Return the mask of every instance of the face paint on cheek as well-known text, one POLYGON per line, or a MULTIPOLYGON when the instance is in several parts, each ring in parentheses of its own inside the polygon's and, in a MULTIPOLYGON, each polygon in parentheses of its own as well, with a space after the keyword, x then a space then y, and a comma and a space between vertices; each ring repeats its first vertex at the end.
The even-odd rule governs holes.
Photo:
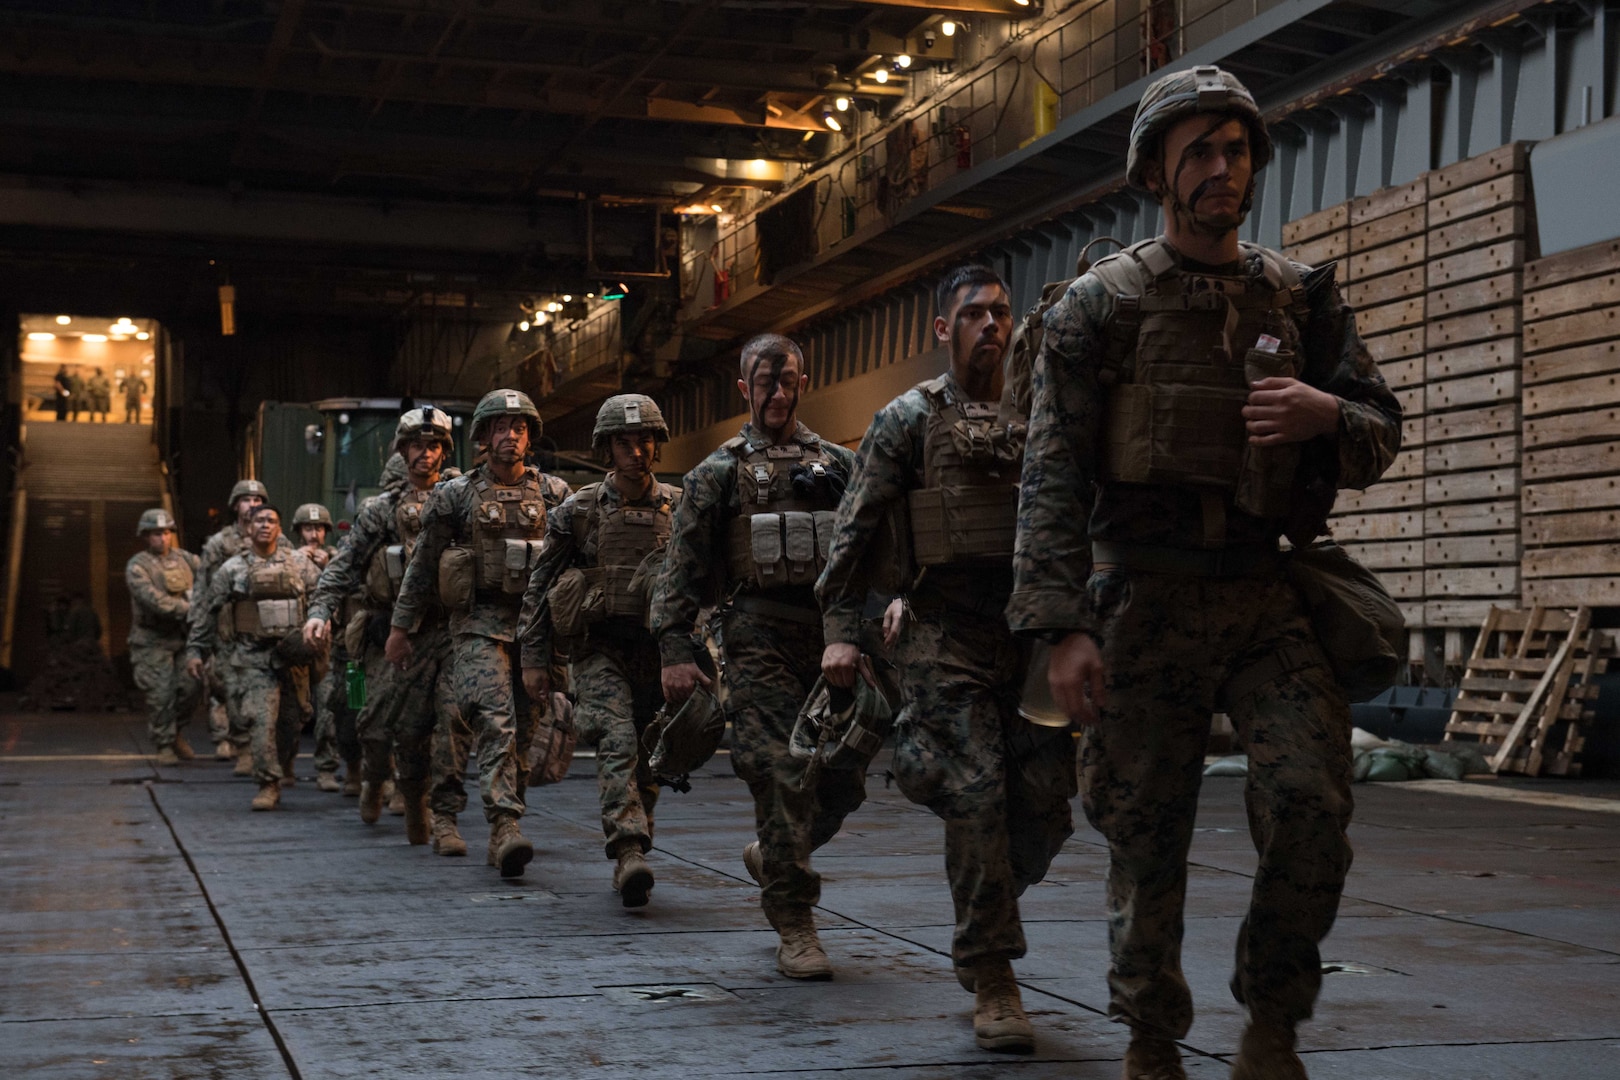
MULTIPOLYGON (((769 430, 764 422, 764 412, 781 382, 781 376, 788 358, 784 352, 764 353, 757 357, 750 371, 749 381, 751 406, 755 425, 769 430), (769 362, 770 389, 765 392, 762 399, 759 394, 757 377, 763 365, 769 362)), ((792 391, 786 395, 789 402, 789 416, 795 411, 798 399, 798 389, 796 384, 792 391)))

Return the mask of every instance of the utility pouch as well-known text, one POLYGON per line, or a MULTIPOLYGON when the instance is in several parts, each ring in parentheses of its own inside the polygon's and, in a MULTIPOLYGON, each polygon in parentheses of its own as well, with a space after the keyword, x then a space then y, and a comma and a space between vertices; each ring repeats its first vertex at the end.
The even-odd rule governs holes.
POLYGON ((1316 634, 1337 680, 1352 703, 1366 700, 1393 686, 1398 676, 1403 654, 1404 616, 1378 577, 1331 540, 1291 551, 1287 561, 1289 578, 1301 595, 1316 634))
POLYGON ((547 594, 553 630, 559 637, 572 638, 585 633, 585 622, 582 611, 587 587, 587 576, 584 570, 577 568, 570 568, 561 573, 547 594))
POLYGON ((790 511, 782 514, 785 539, 784 551, 787 562, 788 584, 801 584, 814 581, 816 576, 816 543, 813 514, 809 512, 799 511, 790 511))
POLYGON ((830 556, 830 550, 836 526, 836 511, 816 511, 812 513, 816 543, 816 549, 820 564, 824 567, 830 556))
POLYGON ((508 595, 521 595, 527 590, 531 567, 538 557, 541 542, 522 539, 504 539, 503 544, 502 573, 500 585, 502 592, 508 595))
POLYGON ((189 570, 182 566, 163 568, 163 583, 166 591, 171 595, 177 596, 185 594, 190 588, 192 584, 192 576, 189 570))
MULTIPOLYGON (((1286 517, 1292 509, 1293 482, 1301 459, 1301 449, 1298 443, 1261 447, 1249 445, 1246 439, 1234 500, 1236 508, 1262 518, 1286 517)), ((1245 381, 1249 384, 1268 377, 1296 377, 1295 353, 1288 351, 1270 351, 1256 346, 1248 350, 1244 361, 1245 381)))
POLYGON ((396 594, 403 580, 406 567, 404 544, 387 545, 384 551, 384 563, 388 581, 396 594))
POLYGON ((357 658, 363 656, 366 642, 366 632, 371 613, 362 608, 352 613, 344 627, 344 645, 348 655, 357 658))
POLYGON ((770 513, 760 513, 749 518, 751 552, 754 566, 754 578, 759 585, 766 588, 788 584, 783 547, 781 515, 770 513))
POLYGON ((301 626, 301 604, 296 599, 261 599, 256 601, 259 629, 259 633, 267 637, 281 637, 301 626))
POLYGON ((438 584, 440 601, 449 610, 465 610, 471 607, 474 592, 476 572, 474 553, 471 549, 459 546, 446 547, 440 557, 438 571, 438 584))

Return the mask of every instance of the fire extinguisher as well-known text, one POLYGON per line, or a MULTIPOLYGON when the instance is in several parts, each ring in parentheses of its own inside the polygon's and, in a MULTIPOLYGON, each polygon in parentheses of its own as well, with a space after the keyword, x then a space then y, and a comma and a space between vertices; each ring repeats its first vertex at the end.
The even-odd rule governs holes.
POLYGON ((728 270, 716 267, 714 274, 714 300, 716 304, 722 303, 729 298, 731 288, 730 284, 731 276, 728 270))
POLYGON ((964 126, 957 126, 953 132, 955 145, 957 165, 959 169, 964 170, 972 167, 972 141, 970 131, 964 126))

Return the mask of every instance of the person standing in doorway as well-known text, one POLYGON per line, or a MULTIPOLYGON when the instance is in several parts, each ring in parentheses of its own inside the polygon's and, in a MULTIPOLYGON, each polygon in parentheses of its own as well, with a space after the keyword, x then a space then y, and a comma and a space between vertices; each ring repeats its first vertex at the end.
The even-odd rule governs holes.
POLYGON ((53 377, 53 397, 56 416, 56 421, 67 421, 72 394, 71 385, 71 377, 68 367, 63 363, 53 377))
POLYGON ((69 370, 69 386, 70 398, 69 402, 70 418, 77 422, 79 411, 88 409, 86 383, 80 372, 80 368, 76 366, 69 370))
POLYGON ((103 370, 97 368, 88 381, 88 403, 92 419, 104 423, 108 422, 111 402, 112 385, 103 370))
POLYGON ((146 381, 136 372, 132 371, 120 384, 120 390, 124 393, 125 423, 139 423, 141 419, 142 398, 148 389, 146 381))

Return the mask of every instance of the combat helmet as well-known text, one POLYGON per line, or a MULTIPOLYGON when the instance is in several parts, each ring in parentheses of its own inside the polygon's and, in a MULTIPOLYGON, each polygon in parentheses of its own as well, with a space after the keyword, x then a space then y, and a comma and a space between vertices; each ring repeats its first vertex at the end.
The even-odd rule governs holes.
POLYGON ((471 437, 474 442, 480 442, 485 425, 499 416, 508 415, 521 415, 529 421, 531 442, 537 442, 542 435, 543 425, 538 411, 528 395, 513 389, 496 389, 484 395, 475 406, 471 428, 471 437))
POLYGON ((669 431, 658 404, 644 394, 629 393, 612 396, 603 403, 598 412, 592 434, 592 449, 603 449, 614 435, 641 432, 651 432, 659 443, 669 441, 669 431))
POLYGON ((864 768, 876 754, 894 724, 894 710, 885 694, 858 675, 852 690, 832 686, 823 678, 818 678, 800 711, 789 740, 789 750, 793 757, 808 762, 810 778, 821 768, 864 768))
POLYGON ((302 525, 311 524, 325 526, 329 531, 335 526, 328 508, 320 503, 307 503, 299 506, 294 513, 291 524, 294 529, 302 525))
POLYGON ((162 508, 153 508, 145 511, 141 514, 136 531, 138 536, 153 531, 171 531, 177 528, 175 521, 168 511, 162 508))
POLYGON ((408 468, 402 454, 396 451, 387 460, 378 480, 378 486, 385 490, 403 485, 408 481, 408 468))
POLYGON ((431 405, 408 410, 401 415, 396 428, 396 433, 390 450, 399 454, 404 443, 418 437, 434 438, 442 444, 447 454, 453 450, 453 435, 451 418, 449 414, 431 405))
POLYGON ((1130 131, 1126 179, 1133 185, 1145 188, 1145 166, 1156 157, 1165 132, 1182 119, 1199 114, 1225 114, 1244 121, 1250 132, 1250 156, 1256 173, 1273 157, 1273 143, 1259 109, 1251 93, 1234 75, 1212 64, 1166 74, 1154 82, 1143 94, 1130 131))
POLYGON ((265 485, 260 481, 253 479, 244 479, 237 482, 232 488, 229 495, 227 504, 228 508, 234 511, 238 500, 247 496, 259 496, 264 502, 269 502, 269 494, 265 485))
MULTIPOLYGON (((704 765, 716 752, 723 737, 726 721, 724 710, 713 693, 700 684, 695 686, 691 695, 678 709, 672 709, 667 703, 660 708, 643 733, 642 746, 648 768, 659 782, 681 792, 690 791, 689 774, 704 765)), ((695 661, 712 681, 715 677, 714 663, 706 651, 700 651, 695 661)))

